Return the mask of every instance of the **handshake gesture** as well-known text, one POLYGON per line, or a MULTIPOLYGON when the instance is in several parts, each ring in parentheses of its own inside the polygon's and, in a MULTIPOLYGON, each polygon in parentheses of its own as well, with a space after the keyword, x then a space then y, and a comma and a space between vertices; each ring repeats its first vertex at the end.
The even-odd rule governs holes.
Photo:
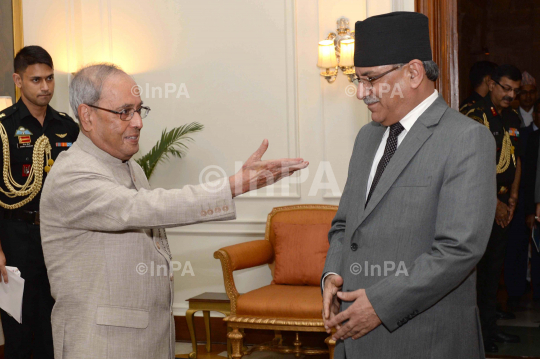
POLYGON ((240 171, 233 176, 229 177, 229 181, 233 198, 249 191, 258 189, 275 183, 281 179, 290 175, 299 170, 306 168, 310 163, 300 158, 285 158, 274 160, 262 160, 262 157, 268 148, 268 140, 265 139, 257 151, 251 155, 242 167, 240 171))

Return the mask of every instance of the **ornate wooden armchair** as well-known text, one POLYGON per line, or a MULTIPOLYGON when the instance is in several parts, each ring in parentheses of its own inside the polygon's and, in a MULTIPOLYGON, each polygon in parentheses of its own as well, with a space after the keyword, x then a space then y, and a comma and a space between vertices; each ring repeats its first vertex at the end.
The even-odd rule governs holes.
POLYGON ((231 303, 231 314, 225 318, 229 332, 228 337, 232 346, 232 358, 241 358, 255 350, 297 354, 327 354, 332 359, 335 343, 329 335, 325 341, 328 348, 303 348, 300 339, 299 332, 325 332, 322 316, 322 302, 320 281, 328 244, 327 235, 332 220, 337 210, 337 206, 325 205, 294 205, 274 208, 268 215, 264 239, 239 244, 223 248, 214 253, 214 257, 221 260, 226 291, 231 303), (241 295, 237 291, 233 275, 233 271, 258 266, 268 264, 272 272, 273 281, 265 286, 241 295), (244 328, 267 330, 274 330, 276 336, 271 343, 255 346, 248 350, 243 346, 244 328), (283 346, 281 331, 296 331, 296 339, 293 346, 283 346), (297 247, 291 250, 290 244, 297 247))

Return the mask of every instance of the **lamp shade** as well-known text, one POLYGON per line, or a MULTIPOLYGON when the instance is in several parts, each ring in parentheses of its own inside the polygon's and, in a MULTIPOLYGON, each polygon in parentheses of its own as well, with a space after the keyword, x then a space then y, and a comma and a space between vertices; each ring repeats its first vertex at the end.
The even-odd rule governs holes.
POLYGON ((340 66, 343 67, 350 67, 354 66, 354 39, 345 39, 347 40, 342 40, 340 43, 340 66))
POLYGON ((0 111, 1 111, 8 107, 12 106, 12 98, 9 96, 0 96, 0 111))
POLYGON ((324 40, 319 42, 319 53, 318 62, 317 66, 321 68, 335 68, 338 64, 335 51, 334 42, 333 40, 324 40))

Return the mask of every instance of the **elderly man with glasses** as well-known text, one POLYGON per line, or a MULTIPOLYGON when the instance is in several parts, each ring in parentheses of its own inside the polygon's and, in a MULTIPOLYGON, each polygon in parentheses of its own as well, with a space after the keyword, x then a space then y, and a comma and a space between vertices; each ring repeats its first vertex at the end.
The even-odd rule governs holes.
POLYGON ((41 203, 42 245, 53 297, 56 301, 52 316, 52 323, 55 358, 124 358, 169 359, 175 356, 175 323, 172 309, 174 289, 172 258, 164 228, 209 221, 234 219, 236 215, 234 197, 253 189, 261 188, 306 167, 308 163, 300 159, 260 160, 268 146, 267 139, 234 176, 195 186, 188 185, 178 190, 151 189, 142 170, 132 158, 139 148, 139 139, 144 119, 150 110, 131 89, 136 85, 133 79, 115 65, 99 64, 84 68, 75 75, 70 86, 70 104, 80 123, 81 134, 71 148, 58 157, 44 186, 41 203))
POLYGON ((497 189, 497 207, 490 239, 485 253, 477 266, 478 301, 485 348, 489 352, 497 352, 498 348, 495 342, 511 343, 520 342, 519 336, 509 334, 500 330, 497 325, 497 292, 499 280, 504 262, 508 237, 508 227, 513 218, 517 205, 521 174, 520 146, 519 135, 521 121, 517 112, 510 107, 510 103, 519 95, 522 77, 520 70, 511 65, 501 65, 494 71, 490 85, 490 91, 483 99, 463 108, 462 113, 483 124, 493 133, 497 146, 497 189))

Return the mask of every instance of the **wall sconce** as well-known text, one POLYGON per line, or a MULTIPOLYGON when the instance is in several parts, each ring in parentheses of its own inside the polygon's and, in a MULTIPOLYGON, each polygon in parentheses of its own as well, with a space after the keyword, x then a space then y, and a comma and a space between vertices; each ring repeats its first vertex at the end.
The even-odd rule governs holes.
POLYGON ((4 109, 9 107, 12 106, 12 98, 9 96, 0 96, 0 111, 4 110, 4 109))
POLYGON ((333 83, 336 79, 338 74, 338 67, 347 76, 350 83, 355 78, 354 59, 354 49, 355 33, 350 31, 348 18, 343 17, 337 20, 337 34, 332 32, 328 35, 327 39, 319 42, 319 46, 318 67, 325 69, 321 74, 329 83, 333 83))

